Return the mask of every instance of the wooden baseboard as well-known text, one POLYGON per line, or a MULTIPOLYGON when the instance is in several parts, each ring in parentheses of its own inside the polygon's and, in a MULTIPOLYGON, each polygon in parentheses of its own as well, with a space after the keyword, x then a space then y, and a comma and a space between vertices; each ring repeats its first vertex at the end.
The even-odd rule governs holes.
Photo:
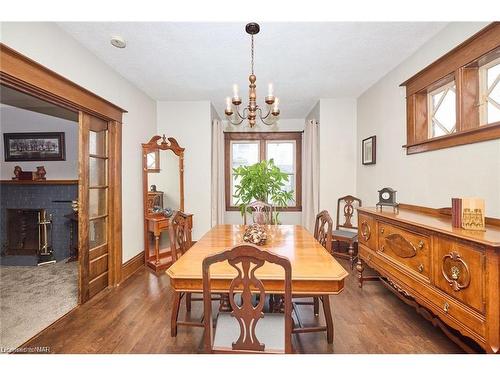
POLYGON ((122 275, 121 282, 123 282, 124 281, 138 270, 144 265, 144 251, 141 251, 141 252, 123 264, 122 265, 122 275))

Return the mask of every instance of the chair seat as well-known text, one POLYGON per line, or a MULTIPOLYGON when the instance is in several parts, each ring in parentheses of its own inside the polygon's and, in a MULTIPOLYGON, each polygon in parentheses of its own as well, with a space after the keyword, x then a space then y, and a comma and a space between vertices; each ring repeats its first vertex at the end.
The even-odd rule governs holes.
MULTIPOLYGON (((260 343, 265 345, 265 351, 275 351, 284 352, 285 348, 285 319, 284 314, 272 313, 268 313, 262 318, 258 320, 255 332, 256 336, 260 343)), ((232 349, 232 343, 237 341, 240 333, 240 327, 236 319, 229 313, 219 313, 216 323, 214 342, 214 349, 232 349)))
POLYGON ((346 230, 333 230, 332 233, 333 237, 351 239, 353 239, 357 237, 357 232, 348 231, 346 230))

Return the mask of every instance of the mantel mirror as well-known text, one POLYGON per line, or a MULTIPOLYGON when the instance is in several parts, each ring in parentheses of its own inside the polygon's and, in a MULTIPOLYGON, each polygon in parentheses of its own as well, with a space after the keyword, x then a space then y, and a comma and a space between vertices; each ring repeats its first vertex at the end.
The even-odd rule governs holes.
POLYGON ((142 144, 143 154, 143 179, 144 201, 145 217, 162 213, 166 217, 172 212, 179 210, 184 211, 184 183, 183 172, 184 148, 180 147, 176 140, 170 137, 155 135, 148 143, 142 144))

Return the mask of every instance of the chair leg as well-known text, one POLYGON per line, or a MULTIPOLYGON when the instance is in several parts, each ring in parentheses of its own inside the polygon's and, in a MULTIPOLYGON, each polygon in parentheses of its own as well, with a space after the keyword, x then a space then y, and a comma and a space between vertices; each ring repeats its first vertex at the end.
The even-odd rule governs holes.
POLYGON ((192 301, 191 297, 191 293, 189 292, 187 292, 185 297, 186 301, 185 300, 186 304, 186 309, 189 313, 191 310, 191 301, 192 301))
POLYGON ((174 291, 173 295, 172 304, 171 326, 171 337, 176 337, 177 333, 177 322, 180 304, 181 297, 181 293, 179 292, 174 291))
POLYGON ((327 330, 327 341, 329 344, 333 343, 334 332, 333 321, 331 310, 330 306, 329 297, 328 295, 324 295, 321 297, 322 301, 325 318, 327 330))
POLYGON ((362 288, 363 286, 363 276, 364 266, 358 253, 358 257, 356 267, 357 272, 358 284, 359 288, 362 288))
POLYGON ((351 269, 352 271, 354 267, 354 246, 353 242, 349 242, 349 246, 348 250, 349 258, 351 269))
POLYGON ((317 316, 319 315, 319 297, 313 297, 314 309, 314 315, 317 316))

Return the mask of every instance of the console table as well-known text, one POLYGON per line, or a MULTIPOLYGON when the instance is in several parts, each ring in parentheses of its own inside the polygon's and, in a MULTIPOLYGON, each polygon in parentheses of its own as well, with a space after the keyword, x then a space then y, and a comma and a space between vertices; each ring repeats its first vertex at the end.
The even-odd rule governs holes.
POLYGON ((374 208, 358 207, 358 221, 359 255, 356 267, 361 288, 365 279, 363 275, 365 263, 380 273, 382 281, 403 300, 416 308, 419 313, 439 327, 454 341, 466 351, 474 353, 477 344, 488 353, 500 353, 500 219, 486 219, 487 226, 486 231, 472 231, 451 227, 450 209, 435 209, 401 204, 399 212, 395 213, 391 210, 381 211, 374 208))
MULTIPOLYGON (((156 272, 158 272, 167 268, 172 264, 172 256, 170 248, 160 249, 160 239, 162 232, 168 232, 170 227, 170 219, 161 214, 152 214, 152 213, 145 216, 147 232, 152 234, 154 238, 154 248, 152 252, 149 241, 146 241, 145 256, 145 264, 156 272)), ((192 229, 192 213, 189 216, 189 229, 192 229)))

